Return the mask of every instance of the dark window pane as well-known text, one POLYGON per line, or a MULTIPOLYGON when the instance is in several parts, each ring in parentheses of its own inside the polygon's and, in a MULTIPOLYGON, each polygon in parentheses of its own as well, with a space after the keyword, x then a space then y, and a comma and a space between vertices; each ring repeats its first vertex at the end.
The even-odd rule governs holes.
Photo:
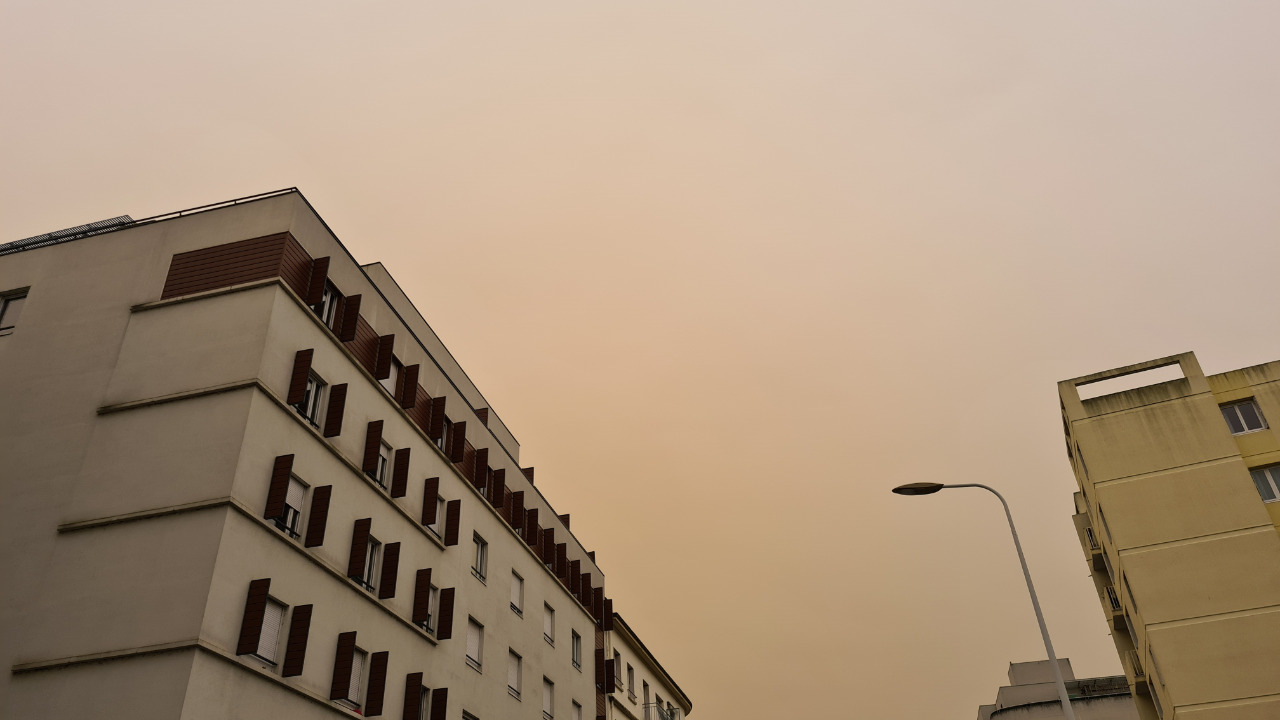
POLYGON ((1251 471, 1251 475, 1259 493, 1263 500, 1267 502, 1274 501, 1276 497, 1267 479, 1265 471, 1260 469, 1251 471))
POLYGON ((1261 419, 1259 411, 1252 401, 1247 403, 1243 403, 1237 406, 1243 419, 1246 429, 1251 430, 1263 429, 1263 423, 1261 419))
POLYGON ((1226 406, 1220 408, 1224 417, 1230 428, 1231 434, 1239 434, 1245 431, 1237 414, 1234 406, 1226 406))

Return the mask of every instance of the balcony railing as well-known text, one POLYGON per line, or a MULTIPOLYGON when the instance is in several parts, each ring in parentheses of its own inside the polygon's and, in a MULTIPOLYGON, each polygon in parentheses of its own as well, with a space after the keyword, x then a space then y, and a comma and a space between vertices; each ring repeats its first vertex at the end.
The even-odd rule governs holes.
POLYGON ((1125 655, 1126 663, 1132 675, 1133 680, 1136 681, 1145 679, 1145 671, 1142 665, 1139 654, 1136 650, 1128 650, 1125 655))
POLYGON ((1105 589, 1106 594, 1111 610, 1118 613, 1122 608, 1121 603, 1115 590, 1114 586, 1108 585, 1105 589))

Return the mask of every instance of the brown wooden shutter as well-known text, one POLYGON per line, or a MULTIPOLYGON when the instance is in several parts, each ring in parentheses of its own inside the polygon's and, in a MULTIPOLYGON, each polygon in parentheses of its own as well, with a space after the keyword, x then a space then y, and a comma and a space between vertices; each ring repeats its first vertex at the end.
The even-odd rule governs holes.
POLYGON ((568 575, 569 579, 568 588, 571 594, 578 595, 580 591, 581 583, 580 575, 581 575, 581 560, 571 560, 568 566, 568 575))
POLYGON ((449 455, 451 461, 455 464, 463 462, 465 455, 466 442, 465 438, 466 432, 466 423, 464 421, 452 424, 452 444, 449 455))
POLYGON ((295 405, 304 401, 307 382, 309 375, 314 352, 313 348, 296 351, 286 402, 291 405, 295 405))
POLYGON ((366 569, 367 551, 371 526, 371 518, 355 520, 347 576, 356 580, 362 580, 366 569))
POLYGON ((330 695, 330 700, 347 699, 350 691, 350 684, 356 638, 356 631, 340 633, 338 637, 330 695))
POLYGON ((603 630, 607 632, 614 630, 613 607, 613 602, 611 598, 606 598, 604 602, 603 615, 603 630))
POLYGON ((455 595, 455 588, 445 588, 439 591, 439 609, 436 632, 437 639, 450 639, 452 635, 453 615, 455 595))
POLYGON ((337 334, 340 341, 349 343, 355 339, 361 301, 361 295, 357 294, 345 298, 343 305, 339 328, 337 334))
POLYGON ((439 477, 433 477, 425 479, 424 486, 424 494, 421 521, 423 526, 435 524, 438 520, 437 516, 437 502, 439 494, 439 477))
POLYGON ((430 587, 432 571, 429 567, 417 571, 415 579, 415 585, 412 612, 412 622, 419 625, 426 623, 429 615, 430 587))
POLYGON ((397 542, 387 544, 384 548, 381 572, 378 590, 378 598, 383 599, 394 598, 396 591, 398 576, 398 563, 401 545, 397 542))
POLYGON ((596 685, 604 687, 606 683, 606 669, 604 653, 604 649, 596 649, 595 654, 596 685))
POLYGON ((401 374, 399 382, 401 386, 398 400, 401 407, 407 410, 415 407, 416 403, 419 373, 420 373, 420 365, 414 364, 404 368, 401 374))
POLYGON ((530 484, 533 485, 534 483, 534 467, 530 467, 526 468, 521 468, 522 472, 525 476, 530 484))
POLYGON ((429 720, 446 720, 448 697, 448 688, 438 688, 432 691, 430 702, 430 712, 431 716, 429 720))
POLYGON ((536 547, 539 537, 539 528, 538 523, 539 517, 537 508, 531 508, 526 511, 526 516, 524 524, 524 539, 527 545, 532 548, 536 547))
POLYGON ((458 544, 459 540, 460 512, 461 500, 452 500, 447 502, 446 507, 445 530, 444 544, 447 546, 454 546, 458 544))
POLYGON ((583 606, 589 610, 591 606, 591 601, 593 592, 590 572, 582 573, 581 578, 579 592, 579 599, 583 606))
POLYGON ((403 497, 407 494, 408 471, 410 458, 410 448, 407 447, 396 450, 394 458, 394 466, 390 494, 392 498, 403 497))
POLYGON ((286 496, 294 458, 293 454, 275 457, 264 515, 264 519, 273 520, 278 519, 284 516, 286 496))
POLYGON ((313 489, 311 507, 304 544, 305 547, 315 547, 323 545, 327 522, 327 518, 331 496, 332 486, 323 486, 313 489))
POLYGON ((555 557, 555 527, 548 527, 543 530, 541 541, 539 556, 544 564, 554 563, 555 557))
POLYGON ((377 354, 374 369, 374 377, 379 380, 390 378, 393 356, 393 349, 395 337, 394 334, 390 334, 378 337, 377 354))
POLYGON ((587 554, 593 563, 596 561, 596 555, 595 551, 588 551, 587 554))
MULTIPOLYGON (((524 491, 512 492, 511 499, 511 522, 513 529, 520 531, 524 526, 525 517, 524 498, 524 491)), ((523 532, 521 536, 523 539, 523 532)))
POLYGON ((249 585, 236 653, 238 655, 249 654, 257 651, 261 635, 270 584, 270 579, 254 579, 249 585))
POLYGON ((330 263, 330 258, 327 256, 314 259, 312 265, 305 302, 312 306, 320 304, 323 300, 323 293, 330 263))
POLYGON ((568 571, 567 550, 567 543, 558 543, 555 547, 555 573, 558 578, 566 580, 568 571))
POLYGON ((438 444, 444 439, 444 428, 446 397, 442 396, 431 399, 431 406, 428 424, 428 437, 434 442, 438 444))
POLYGON ((599 624, 603 620, 603 609, 604 605, 603 586, 593 588, 592 602, 591 607, 594 616, 599 624))
POLYGON ((428 720, 421 717, 421 703, 423 672, 410 673, 406 676, 404 696, 402 720, 428 720))
POLYGON ((473 485, 483 490, 487 484, 489 448, 480 448, 475 451, 475 467, 472 479, 473 485))
POLYGON ((329 397, 323 434, 325 438, 335 437, 341 434, 342 423, 344 417, 345 403, 347 392, 347 384, 344 383, 330 387, 329 397))
POLYGON ((384 421, 380 420, 368 422, 362 465, 362 470, 369 475, 377 470, 377 463, 381 442, 384 421))
POLYGON ((558 518, 564 526, 566 530, 570 529, 570 514, 562 514, 557 516, 558 518))
POLYGON ((313 605, 308 604, 294 607, 292 614, 287 639, 285 655, 282 671, 282 677, 291 677, 300 675, 303 669, 313 605))
POLYGON ((487 426, 488 422, 489 408, 485 407, 486 408, 479 408, 474 411, 476 416, 481 422, 483 424, 487 426))
POLYGON ((363 711, 364 716, 380 716, 383 710, 385 685, 389 655, 389 651, 382 651, 371 654, 367 689, 363 711))
POLYGON ((505 481, 505 469, 497 469, 492 472, 490 484, 490 501, 495 509, 502 509, 505 505, 507 491, 505 481))
POLYGON ((605 661, 605 693, 612 693, 616 691, 616 676, 617 670, 614 659, 609 659, 605 661))

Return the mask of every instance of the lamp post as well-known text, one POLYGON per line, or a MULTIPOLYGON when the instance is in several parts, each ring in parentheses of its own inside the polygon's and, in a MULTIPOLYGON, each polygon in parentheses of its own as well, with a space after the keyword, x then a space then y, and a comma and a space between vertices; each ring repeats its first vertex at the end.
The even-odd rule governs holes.
POLYGON ((921 482, 903 485, 892 489, 895 494, 912 496, 933 494, 943 489, 972 487, 987 490, 999 499, 1004 509, 1027 586, 1035 614, 1048 656, 1055 681, 1062 709, 1066 720, 1076 720, 1045 622, 1008 504, 1000 493, 988 486, 980 484, 946 484, 921 482))

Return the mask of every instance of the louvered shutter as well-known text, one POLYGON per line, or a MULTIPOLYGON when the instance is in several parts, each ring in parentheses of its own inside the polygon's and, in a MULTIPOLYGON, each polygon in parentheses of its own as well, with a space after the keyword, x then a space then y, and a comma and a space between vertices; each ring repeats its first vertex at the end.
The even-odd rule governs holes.
POLYGON ((446 398, 444 395, 431 399, 431 406, 428 427, 428 436, 435 443, 440 444, 444 439, 444 429, 446 398))
POLYGON ((390 377, 392 364, 394 343, 395 337, 393 333, 389 335, 379 336, 378 340, 377 353, 374 370, 374 377, 379 380, 383 380, 390 377))
POLYGON ((570 529, 570 514, 561 514, 557 516, 561 523, 562 523, 566 530, 570 529))
POLYGON ((402 408, 407 409, 415 408, 417 395, 418 381, 420 370, 420 365, 415 364, 405 367, 400 377, 401 393, 398 400, 402 408))
POLYGON ((613 603, 612 599, 606 598, 604 602, 603 615, 604 619, 603 624, 604 625, 603 630, 609 632, 614 630, 613 603))
POLYGON ((525 476, 529 483, 532 485, 534 484, 534 467, 530 467, 526 468, 521 468, 522 472, 525 476))
POLYGON ((238 639, 236 654, 239 655, 255 653, 258 648, 263 626, 269 589, 271 580, 267 578, 254 580, 249 584, 240 634, 238 639))
POLYGON ((391 497, 404 497, 407 493, 407 489, 408 473, 411 449, 407 447, 396 450, 394 458, 394 466, 390 493, 391 497))
POLYGON ((437 622, 436 635, 437 639, 450 639, 452 636, 453 614, 455 597, 455 588, 445 588, 440 591, 439 596, 439 618, 437 622))
POLYGON ((431 692, 431 701, 430 720, 446 720, 448 699, 448 688, 437 688, 431 692))
POLYGON ((312 264, 305 303, 312 306, 320 304, 323 300, 323 292, 327 279, 327 275, 330 263, 330 257, 326 256, 315 259, 312 264))
POLYGON ((412 621, 418 625, 424 625, 428 620, 430 612, 430 588, 432 572, 430 568, 418 570, 416 574, 414 596, 412 610, 412 621))
POLYGON ((304 547, 315 547, 323 545, 327 522, 332 486, 322 486, 314 489, 312 496, 311 510, 307 525, 307 530, 304 543, 304 547))
POLYGON ((368 686, 365 702, 364 716, 380 716, 383 710, 385 685, 389 655, 389 651, 381 651, 370 655, 370 666, 368 686))
POLYGON ((376 473, 384 421, 376 420, 368 423, 362 463, 362 470, 366 473, 376 473))
POLYGON ((338 636, 330 698, 332 700, 347 699, 350 695, 353 661, 355 651, 356 631, 342 633, 338 636))
POLYGON ((388 544, 384 547, 382 565, 378 590, 378 598, 383 599, 395 597, 398 575, 398 562, 400 551, 400 542, 388 544))
POLYGON ((490 496, 490 501, 494 508, 500 510, 505 506, 506 494, 505 473, 505 469, 498 469, 493 471, 491 476, 489 492, 490 496))
POLYGON ((555 560, 554 565, 555 575, 559 578, 563 579, 567 577, 568 568, 567 553, 567 543, 558 543, 555 547, 555 560))
POLYGON ((580 584, 581 560, 571 560, 568 565, 568 590, 575 596, 579 594, 580 584))
POLYGON ((304 399, 314 352, 313 348, 296 351, 286 402, 291 405, 301 403, 304 399))
POLYGON ((616 691, 616 677, 617 669, 615 660, 610 659, 605 661, 605 693, 612 693, 616 691))
POLYGON ((355 520, 347 576, 358 581, 363 580, 365 574, 367 557, 366 557, 371 526, 371 518, 355 520))
POLYGON ((604 687, 606 683, 606 669, 603 649, 595 649, 596 684, 601 687, 604 687))
POLYGON ((473 485, 482 490, 481 494, 484 495, 484 490, 487 484, 489 467, 488 469, 489 448, 480 448, 475 451, 475 467, 472 479, 473 485))
POLYGON ((445 533, 444 542, 445 546, 456 546, 459 541, 460 519, 460 512, 461 500, 452 500, 447 503, 446 508, 445 533))
MULTIPOLYGON (((513 529, 519 531, 524 527, 525 516, 524 499, 524 491, 512 492, 511 499, 511 510, 510 508, 511 524, 513 529)), ((523 539, 523 532, 521 536, 523 539)))
POLYGON ((261 634, 256 652, 257 655, 272 662, 276 661, 277 650, 279 643, 279 635, 282 628, 285 608, 282 604, 268 598, 266 602, 261 634))
POLYGON ((422 716, 422 701, 424 693, 424 689, 422 685, 423 672, 410 673, 406 676, 402 720, 428 720, 422 716))
POLYGON ((538 540, 540 527, 538 525, 539 514, 537 508, 531 508, 526 511, 526 516, 524 524, 524 540, 529 547, 534 548, 538 540))
POLYGON ((361 302, 361 295, 357 294, 345 298, 342 308, 340 329, 337 334, 340 341, 345 342, 352 342, 355 338, 361 302))
POLYGON ((449 455, 450 461, 456 464, 461 462, 465 459, 466 437, 466 421, 454 423, 451 428, 452 444, 449 455))
POLYGON ((275 457, 264 514, 264 519, 273 520, 281 518, 284 514, 294 456, 291 454, 275 457))
POLYGON ((325 438, 335 437, 341 434, 347 391, 347 384, 343 383, 330 388, 323 435, 325 438))
POLYGON ((437 502, 439 494, 439 477, 432 477, 425 480, 421 523, 425 526, 434 524, 438 521, 437 514, 437 502))
POLYGON ((300 675, 303 670, 308 639, 311 616, 313 606, 309 604, 295 607, 291 616, 289 632, 287 637, 285 658, 282 673, 283 677, 291 677, 300 675))

